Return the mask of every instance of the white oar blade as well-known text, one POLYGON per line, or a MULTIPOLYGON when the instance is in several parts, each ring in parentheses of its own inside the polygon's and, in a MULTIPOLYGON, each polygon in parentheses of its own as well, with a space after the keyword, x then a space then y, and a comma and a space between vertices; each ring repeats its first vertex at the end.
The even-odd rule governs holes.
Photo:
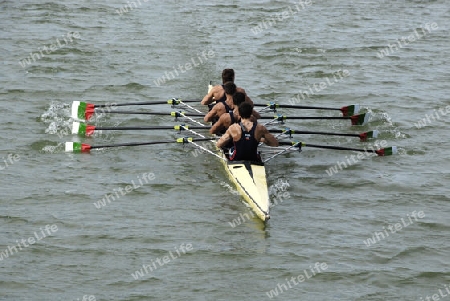
POLYGON ((66 142, 65 145, 65 152, 73 152, 73 142, 66 142))
POLYGON ((74 121, 72 125, 72 134, 77 134, 79 133, 80 123, 75 121, 74 121))
POLYGON ((71 111, 71 117, 75 119, 78 119, 78 109, 80 105, 80 101, 73 101, 71 111))

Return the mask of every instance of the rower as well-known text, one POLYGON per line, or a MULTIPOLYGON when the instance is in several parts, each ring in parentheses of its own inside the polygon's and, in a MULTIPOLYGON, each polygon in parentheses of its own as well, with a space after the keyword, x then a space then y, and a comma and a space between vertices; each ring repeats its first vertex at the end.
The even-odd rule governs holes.
MULTIPOLYGON (((240 117, 238 109, 239 105, 245 101, 245 94, 240 92, 236 92, 233 96, 234 110, 229 112, 228 114, 222 114, 217 122, 213 124, 209 132, 212 134, 224 134, 230 125, 235 123, 240 122, 240 117)), ((252 114, 251 120, 256 122, 256 117, 252 114)))
POLYGON ((257 151, 257 149, 259 142, 263 142, 269 146, 278 146, 279 144, 277 139, 271 134, 269 132, 266 127, 256 122, 257 121, 251 122, 251 117, 253 106, 247 102, 243 102, 239 107, 239 114, 241 117, 240 123, 236 123, 231 125, 226 132, 217 142, 217 147, 224 147, 231 139, 235 145, 230 150, 229 159, 233 161, 243 160, 250 161, 262 161, 257 151))
MULTIPOLYGON (((233 69, 224 69, 222 72, 222 85, 217 85, 211 88, 208 92, 206 96, 202 99, 201 104, 204 105, 208 105, 214 102, 214 100, 217 102, 225 101, 226 98, 225 93, 224 84, 227 82, 232 82, 234 83, 235 78, 235 74, 233 69)), ((245 94, 246 96, 246 101, 248 101, 253 104, 252 100, 248 97, 244 89, 240 87, 237 87, 236 90, 237 92, 241 92, 245 94)))
POLYGON ((206 122, 214 122, 218 120, 222 114, 228 113, 234 109, 233 98, 233 96, 236 92, 236 85, 232 82, 227 82, 222 86, 224 86, 225 94, 225 100, 220 102, 217 102, 215 106, 205 115, 204 120, 206 122))

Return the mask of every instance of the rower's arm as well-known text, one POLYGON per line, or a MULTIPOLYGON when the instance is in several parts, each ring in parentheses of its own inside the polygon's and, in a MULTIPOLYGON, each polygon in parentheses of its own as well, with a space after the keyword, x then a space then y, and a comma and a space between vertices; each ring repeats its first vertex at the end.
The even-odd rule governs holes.
POLYGON ((204 97, 201 102, 202 105, 206 105, 210 104, 214 101, 213 96, 214 98, 214 93, 218 92, 217 91, 217 86, 214 86, 204 97))
POLYGON ((209 94, 205 95, 201 102, 202 105, 206 105, 210 104, 213 100, 213 97, 211 93, 207 93, 209 94))
POLYGON ((222 129, 226 127, 225 120, 226 116, 227 118, 226 114, 223 114, 216 123, 213 124, 209 131, 210 134, 218 134, 222 129))
POLYGON ((219 132, 221 127, 219 127, 219 122, 215 122, 217 123, 214 123, 212 127, 210 128, 209 133, 211 134, 215 134, 219 132))
POLYGON ((279 143, 277 139, 263 126, 262 126, 261 130, 262 134, 261 138, 264 138, 262 142, 263 142, 269 146, 279 146, 279 143))
POLYGON ((213 118, 217 115, 218 108, 220 104, 217 104, 205 115, 204 120, 206 122, 211 122, 213 118))
POLYGON ((217 147, 221 148, 226 145, 231 138, 232 138, 230 134, 229 135, 228 131, 223 135, 222 135, 220 139, 216 142, 217 147))

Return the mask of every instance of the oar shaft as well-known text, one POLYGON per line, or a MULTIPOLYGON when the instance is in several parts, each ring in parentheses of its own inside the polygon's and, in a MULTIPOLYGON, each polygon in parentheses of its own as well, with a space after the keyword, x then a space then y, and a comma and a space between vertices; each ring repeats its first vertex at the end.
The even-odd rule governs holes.
MULTIPOLYGON (((111 126, 113 127, 95 127, 95 130, 100 130, 104 131, 111 130, 173 130, 175 126, 154 126, 140 127, 136 126, 124 127, 117 127, 111 126)), ((208 129, 208 127, 194 126, 186 126, 190 129, 208 129)))
POLYGON ((376 150, 372 149, 365 149, 353 148, 337 146, 318 145, 314 144, 305 144, 301 146, 303 146, 317 148, 329 149, 340 150, 347 150, 352 151, 363 152, 376 153, 376 150))
POLYGON ((116 107, 121 106, 125 106, 144 105, 152 105, 163 104, 167 104, 167 101, 157 101, 155 102, 143 102, 125 103, 120 103, 104 104, 94 105, 94 108, 102 108, 114 106, 116 107))
MULTIPOLYGON (((336 117, 318 116, 284 116, 281 118, 286 119, 303 119, 307 120, 308 119, 315 120, 322 119, 341 120, 347 120, 352 118, 350 117, 336 117)), ((277 117, 266 116, 263 116, 259 119, 273 119, 277 117)))
MULTIPOLYGON (((322 107, 314 106, 295 105, 290 105, 276 104, 276 108, 286 108, 305 109, 309 109, 328 110, 334 110, 341 111, 341 108, 322 107)), ((263 104, 254 104, 255 107, 266 107, 269 105, 263 104)))
MULTIPOLYGON (((309 147, 326 149, 341 150, 347 150, 361 152, 377 153, 377 151, 373 149, 365 149, 353 148, 338 146, 322 145, 310 144, 302 142, 300 142, 301 146, 304 147, 309 147)), ((278 143, 281 145, 291 145, 294 143, 292 142, 288 142, 282 141, 278 143)))
MULTIPOLYGON (((136 111, 114 111, 116 110, 108 112, 108 113, 117 114, 128 114, 147 115, 156 115, 169 116, 173 113, 171 112, 154 112, 136 111)), ((185 116, 196 117, 204 117, 204 114, 192 113, 181 113, 184 114, 185 116)))
POLYGON ((284 133, 289 134, 290 131, 293 134, 311 134, 326 135, 339 136, 356 137, 360 138, 360 134, 342 133, 325 132, 315 131, 301 131, 293 130, 289 131, 276 129, 274 130, 268 130, 272 133, 284 133))
MULTIPOLYGON (((136 102, 126 103, 122 103, 116 104, 118 103, 106 104, 94 105, 94 108, 101 108, 115 106, 128 106, 147 105, 151 105, 166 104, 169 102, 165 101, 148 101, 146 102, 136 102)), ((199 100, 195 100, 191 99, 192 100, 179 100, 186 103, 200 102, 200 98, 199 100)))
MULTIPOLYGON (((114 147, 133 146, 138 146, 149 145, 162 144, 177 143, 177 141, 175 140, 169 140, 165 141, 161 141, 141 142, 119 143, 119 144, 99 145, 93 145, 90 147, 91 149, 108 148, 114 147)), ((195 139, 191 139, 195 142, 198 141, 207 141, 214 140, 214 138, 199 138, 195 139)))

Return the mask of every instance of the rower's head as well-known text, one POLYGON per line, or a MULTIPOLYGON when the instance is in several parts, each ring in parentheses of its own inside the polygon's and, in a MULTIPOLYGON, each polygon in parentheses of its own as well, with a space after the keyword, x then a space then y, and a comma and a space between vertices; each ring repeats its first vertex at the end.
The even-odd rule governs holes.
POLYGON ((239 114, 241 117, 242 118, 247 119, 251 117, 253 110, 253 106, 251 103, 247 102, 244 102, 240 104, 238 110, 239 110, 239 114))
POLYGON ((236 106, 238 106, 245 101, 245 96, 246 96, 245 94, 241 92, 238 92, 233 95, 233 104, 236 106))
POLYGON ((224 84, 229 81, 234 82, 235 78, 235 74, 233 69, 224 69, 222 72, 222 81, 224 84))
POLYGON ((224 90, 226 94, 230 95, 234 95, 236 92, 236 86, 233 82, 229 81, 224 84, 224 90))

